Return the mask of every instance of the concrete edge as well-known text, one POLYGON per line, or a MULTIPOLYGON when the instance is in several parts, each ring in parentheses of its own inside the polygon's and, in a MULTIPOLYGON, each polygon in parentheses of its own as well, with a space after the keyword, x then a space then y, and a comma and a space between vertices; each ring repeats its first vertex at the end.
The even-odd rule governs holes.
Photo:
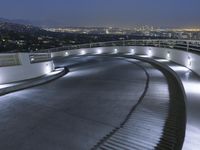
POLYGON ((68 68, 64 67, 66 68, 62 68, 62 70, 56 74, 51 75, 49 76, 45 76, 32 81, 23 82, 22 84, 19 84, 8 87, 1 89, 0 90, 0 96, 13 92, 21 90, 28 88, 29 88, 43 84, 47 83, 61 77, 62 76, 68 73, 69 72, 68 68))
MULTIPOLYGON (((187 98, 183 84, 180 78, 177 73, 168 66, 169 65, 163 64, 157 61, 152 58, 146 58, 142 57, 135 55, 137 56, 132 56, 132 58, 133 58, 147 62, 152 63, 152 64, 164 69, 165 70, 169 72, 174 78, 175 76, 175 78, 179 85, 181 89, 183 96, 185 108, 185 119, 184 130, 183 132, 184 136, 181 142, 182 142, 182 147, 184 142, 186 130, 187 116, 187 109, 186 104, 187 98)), ((125 56, 126 58, 128 58, 126 57, 131 58, 131 56, 125 56)))

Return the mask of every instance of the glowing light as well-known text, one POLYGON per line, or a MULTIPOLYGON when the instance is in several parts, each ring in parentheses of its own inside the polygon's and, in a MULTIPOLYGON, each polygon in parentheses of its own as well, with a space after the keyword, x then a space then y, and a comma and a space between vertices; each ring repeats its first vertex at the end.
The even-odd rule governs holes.
POLYGON ((63 68, 59 68, 53 71, 48 73, 47 75, 50 76, 55 75, 63 71, 65 69, 63 68))
POLYGON ((81 50, 80 55, 85 55, 86 54, 85 50, 81 50))
POLYGON ((114 54, 117 54, 118 53, 118 49, 114 49, 114 54))
POLYGON ((36 60, 32 57, 31 60, 32 61, 36 60))
POLYGON ((147 54, 150 58, 152 55, 152 51, 149 49, 147 53, 147 54))
POLYGON ((45 69, 45 74, 47 74, 51 72, 51 68, 49 64, 46 64, 45 69))
POLYGON ((65 56, 69 56, 69 53, 67 52, 65 52, 65 56))
POLYGON ((1 89, 5 88, 10 87, 18 84, 16 83, 12 83, 8 84, 0 84, 0 89, 1 89))
POLYGON ((135 50, 133 49, 131 49, 131 54, 135 55, 133 54, 135 54, 135 50))
POLYGON ((156 61, 161 62, 169 62, 169 60, 165 59, 155 59, 156 61))
POLYGON ((185 72, 189 71, 189 69, 183 66, 169 66, 170 68, 177 72, 185 72))
POLYGON ((148 58, 150 57, 147 55, 138 55, 139 57, 148 58))
POLYGON ((96 54, 102 54, 102 50, 100 49, 98 49, 96 54))
POLYGON ((170 52, 167 52, 167 59, 170 60, 171 59, 170 52))
POLYGON ((200 95, 199 88, 200 90, 200 83, 198 82, 187 81, 187 83, 185 80, 184 85, 185 90, 186 88, 186 92, 187 92, 200 95))

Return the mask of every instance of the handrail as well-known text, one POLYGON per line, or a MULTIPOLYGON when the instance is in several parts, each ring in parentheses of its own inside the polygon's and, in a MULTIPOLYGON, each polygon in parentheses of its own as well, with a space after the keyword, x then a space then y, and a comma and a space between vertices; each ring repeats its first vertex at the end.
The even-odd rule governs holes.
POLYGON ((178 49, 186 51, 197 52, 199 53, 200 51, 200 41, 198 40, 187 40, 169 39, 136 39, 132 40, 124 40, 114 41, 102 42, 92 43, 73 45, 65 46, 56 48, 52 48, 48 49, 40 50, 34 53, 44 53, 57 52, 61 51, 77 49, 86 48, 104 47, 117 46, 148 46, 166 48, 171 48, 178 49))
POLYGON ((33 63, 37 63, 41 62, 50 61, 51 60, 51 56, 50 53, 31 53, 30 55, 29 53, 29 58, 31 65, 33 63))
POLYGON ((0 57, 0 67, 15 66, 20 65, 20 62, 18 54, 1 54, 0 57))

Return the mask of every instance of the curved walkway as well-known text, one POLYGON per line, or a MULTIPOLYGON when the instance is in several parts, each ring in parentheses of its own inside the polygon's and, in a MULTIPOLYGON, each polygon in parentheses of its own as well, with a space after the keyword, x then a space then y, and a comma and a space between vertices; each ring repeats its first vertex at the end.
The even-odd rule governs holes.
POLYGON ((140 67, 124 60, 115 58, 111 59, 98 57, 100 58, 89 57, 75 58, 64 60, 65 64, 69 66, 70 72, 66 75, 52 82, 42 85, 5 95, 0 97, 0 149, 5 150, 45 150, 43 149, 53 150, 57 149, 64 150, 86 150, 90 149, 101 139, 107 134, 122 123, 132 108, 137 102, 141 95, 146 83, 146 74, 140 67))
POLYGON ((174 150, 181 149, 184 137, 185 127, 185 108, 184 101, 181 89, 178 83, 174 77, 169 73, 165 71, 162 72, 156 69, 149 64, 144 63, 140 63, 146 71, 148 78, 146 88, 137 107, 130 113, 127 119, 123 122, 119 128, 117 128, 98 143, 93 149, 102 149, 107 150, 114 149, 112 150, 135 149, 141 150, 148 149, 167 149, 174 150))
POLYGON ((181 111, 176 112, 174 107, 181 106, 182 103, 173 103, 176 97, 177 83, 174 87, 174 79, 166 72, 160 71, 160 69, 147 63, 132 59, 97 56, 88 56, 80 57, 78 56, 65 59, 59 59, 55 61, 56 66, 62 67, 67 66, 71 72, 59 79, 47 84, 5 95, 0 97, 0 149, 13 150, 41 150, 45 149, 52 150, 58 149, 63 150, 69 149, 76 150, 99 149, 168 149, 176 149, 181 143, 180 136, 184 133, 178 130, 182 123, 184 116, 179 116, 181 111))

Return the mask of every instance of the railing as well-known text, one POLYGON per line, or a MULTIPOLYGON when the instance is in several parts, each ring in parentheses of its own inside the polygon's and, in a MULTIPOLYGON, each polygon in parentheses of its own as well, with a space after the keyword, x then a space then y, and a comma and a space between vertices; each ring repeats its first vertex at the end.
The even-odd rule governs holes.
POLYGON ((18 54, 1 54, 0 57, 0 67, 14 66, 19 65, 20 65, 20 62, 18 54))
POLYGON ((41 62, 50 61, 51 59, 51 54, 49 53, 32 53, 29 55, 30 63, 37 63, 41 62))
POLYGON ((69 50, 84 48, 89 48, 102 47, 121 46, 148 46, 165 48, 169 48, 178 49, 186 51, 194 52, 199 53, 200 51, 200 41, 194 40, 185 40, 167 39, 141 39, 137 40, 129 40, 115 41, 103 42, 95 43, 83 44, 66 46, 55 48, 48 49, 44 50, 40 50, 39 52, 46 52, 44 53, 53 52, 69 50))

